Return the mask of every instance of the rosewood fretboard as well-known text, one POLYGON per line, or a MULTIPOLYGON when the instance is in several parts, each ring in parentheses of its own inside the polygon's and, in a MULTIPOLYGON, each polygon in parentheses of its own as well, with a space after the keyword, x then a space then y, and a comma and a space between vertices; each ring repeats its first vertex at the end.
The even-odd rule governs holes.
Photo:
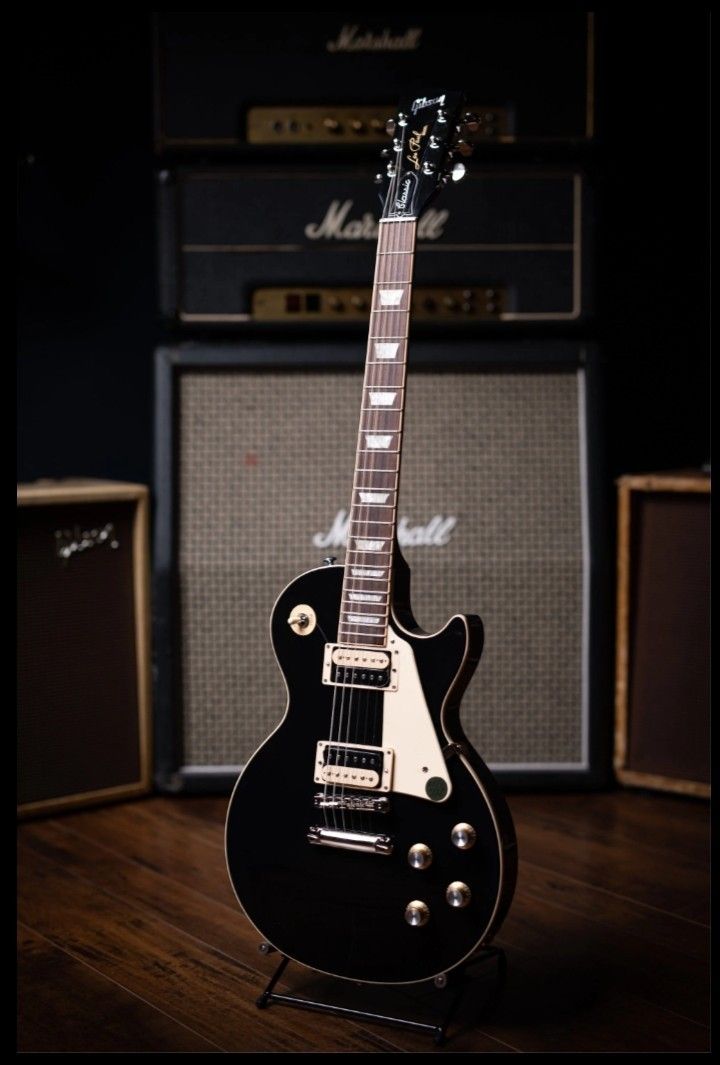
POLYGON ((389 220, 380 223, 355 471, 351 504, 338 640, 346 644, 379 646, 385 644, 391 596, 393 548, 395 538, 406 377, 408 336, 414 253, 417 223, 415 219, 389 220))

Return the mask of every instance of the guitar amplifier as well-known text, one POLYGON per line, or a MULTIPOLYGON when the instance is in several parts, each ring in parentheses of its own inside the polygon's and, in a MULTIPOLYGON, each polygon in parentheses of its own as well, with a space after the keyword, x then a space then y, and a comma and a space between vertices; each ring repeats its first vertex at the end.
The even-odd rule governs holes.
POLYGON ((18 813, 22 816, 54 812, 82 805, 126 798, 148 792, 151 784, 148 505, 148 489, 141 485, 88 480, 40 481, 18 486, 18 813))
MULTIPOLYGON (((160 173, 159 231, 161 268, 160 301, 165 316, 188 326, 241 326, 250 322, 274 322, 314 328, 319 324, 367 323, 377 230, 378 198, 369 172, 355 168, 181 168, 160 173)), ((412 322, 421 328, 435 324, 457 328, 491 323, 578 322, 591 313, 590 241, 591 219, 590 191, 584 174, 572 169, 501 168, 477 166, 420 219, 412 322)))
MULTIPOLYGON (((453 610, 480 613, 486 628, 485 651, 462 705, 464 727, 478 751, 505 784, 585 787, 603 782, 610 765, 611 668, 609 663, 607 535, 599 471, 598 368, 594 351, 571 341, 528 343, 414 340, 411 347, 398 535, 413 575, 411 600, 418 622, 429 632, 443 625, 453 610)), ((282 717, 288 697, 269 642, 268 619, 277 595, 297 574, 343 552, 361 392, 364 343, 336 340, 294 342, 274 339, 241 344, 189 342, 158 350, 156 361, 156 551, 157 781, 164 790, 229 790, 241 766, 282 717)))
POLYGON ((619 479, 619 497, 615 761, 616 775, 622 784, 710 797, 710 476, 692 472, 625 476, 619 479))
POLYGON ((158 12, 156 27, 156 144, 159 151, 187 150, 252 152, 308 146, 348 149, 384 139, 384 126, 399 97, 428 92, 428 70, 438 85, 462 86, 480 121, 480 139, 492 142, 583 141, 593 137, 594 22, 592 13, 570 10, 549 12, 477 11, 463 13, 461 29, 444 14, 404 13, 391 16, 363 13, 158 12))

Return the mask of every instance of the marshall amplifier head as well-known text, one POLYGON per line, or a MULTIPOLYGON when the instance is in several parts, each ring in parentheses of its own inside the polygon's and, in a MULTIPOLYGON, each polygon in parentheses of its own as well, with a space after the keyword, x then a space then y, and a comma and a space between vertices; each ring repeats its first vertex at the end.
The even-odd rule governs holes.
MULTIPOLYGON (((600 782, 608 765, 611 694, 606 596, 609 588, 598 467, 596 360, 575 342, 416 342, 411 347, 398 535, 412 573, 412 603, 419 624, 430 632, 447 622, 447 604, 483 617, 486 643, 478 671, 463 699, 462 720, 471 741, 506 783, 582 786, 600 782)), ((240 766, 283 716, 287 694, 267 636, 270 610, 285 585, 304 569, 322 565, 325 555, 343 559, 361 390, 363 344, 358 341, 255 341, 251 343, 189 343, 157 352, 156 530, 157 778, 163 789, 230 789, 240 766)))
POLYGON ((430 73, 438 85, 461 85, 478 120, 478 139, 488 142, 583 141, 593 137, 594 22, 592 13, 579 11, 485 11, 462 14, 462 25, 440 13, 369 14, 365 12, 319 13, 159 12, 156 16, 156 143, 158 151, 266 151, 270 146, 353 148, 385 139, 385 123, 400 95, 427 92, 430 73))
MULTIPOLYGON (((370 174, 356 168, 179 168, 160 172, 160 204, 161 306, 168 319, 188 325, 239 325, 250 322, 330 323, 366 322, 377 232, 378 200, 370 174)), ((590 210, 588 182, 581 172, 569 169, 477 167, 423 215, 419 223, 413 322, 468 326, 474 323, 577 322, 589 315, 589 250, 590 210)))

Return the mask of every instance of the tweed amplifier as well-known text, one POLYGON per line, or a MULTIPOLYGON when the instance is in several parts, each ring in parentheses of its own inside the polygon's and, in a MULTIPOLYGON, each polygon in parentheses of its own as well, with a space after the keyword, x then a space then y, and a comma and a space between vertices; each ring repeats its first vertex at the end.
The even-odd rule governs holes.
POLYGON ((709 797, 711 772, 710 595, 711 478, 697 471, 627 475, 618 480, 618 563, 615 761, 616 775, 622 784, 709 797))
MULTIPOLYGON (((583 786, 600 782, 609 766, 611 689, 608 661, 606 533, 598 471, 597 363, 592 351, 571 342, 455 342, 451 347, 419 339, 412 344, 398 536, 413 573, 413 610, 428 632, 446 622, 449 607, 481 614, 486 628, 485 652, 463 703, 463 721, 473 743, 505 783, 583 786)), ((156 521, 157 781, 165 789, 227 790, 242 764, 283 715, 287 694, 267 636, 270 611, 282 588, 302 570, 321 564, 325 555, 342 557, 361 388, 363 344, 344 341, 290 342, 256 340, 242 345, 187 343, 158 350, 156 364, 156 521)))
POLYGON ((439 13, 370 14, 366 12, 332 13, 158 12, 156 26, 156 144, 159 151, 266 151, 273 146, 348 149, 384 139, 384 124, 399 97, 429 90, 426 81, 430 69, 438 85, 462 85, 480 121, 480 139, 492 142, 582 141, 593 137, 594 15, 580 11, 473 11, 458 16, 462 24, 439 13))
MULTIPOLYGON (((251 322, 282 322, 314 327, 320 323, 366 323, 377 230, 377 199, 371 178, 365 170, 346 168, 181 168, 160 172, 159 232, 161 264, 160 300, 165 316, 186 325, 237 326, 251 322)), ((591 283, 589 273, 590 195, 586 178, 578 170, 477 167, 448 192, 440 207, 428 209, 419 223, 413 322, 421 328, 438 324, 466 327, 485 323, 576 322, 589 316, 591 283)))
POLYGON ((129 797, 149 791, 151 784, 150 717, 150 641, 148 513, 148 489, 141 485, 89 480, 38 481, 18 488, 18 814, 26 816, 129 797))

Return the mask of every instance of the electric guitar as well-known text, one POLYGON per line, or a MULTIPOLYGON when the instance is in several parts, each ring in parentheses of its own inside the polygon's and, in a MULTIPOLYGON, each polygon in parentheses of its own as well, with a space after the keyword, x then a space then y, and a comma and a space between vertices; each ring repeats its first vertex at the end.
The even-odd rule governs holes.
POLYGON ((507 912, 516 883, 516 841, 511 815, 491 773, 465 737, 459 719, 459 702, 481 655, 484 633, 479 616, 457 614, 433 635, 418 629, 409 607, 409 569, 398 548, 396 530, 414 248, 419 217, 443 184, 457 175, 456 151, 466 155, 474 116, 459 120, 463 99, 459 92, 412 100, 388 125, 393 140, 380 181, 384 187, 345 564, 332 560, 295 578, 280 594, 270 617, 273 647, 288 690, 286 716, 243 769, 230 800, 225 831, 228 872, 240 905, 264 939, 287 957, 321 972, 360 982, 402 984, 432 979, 459 965, 490 940, 507 912))

